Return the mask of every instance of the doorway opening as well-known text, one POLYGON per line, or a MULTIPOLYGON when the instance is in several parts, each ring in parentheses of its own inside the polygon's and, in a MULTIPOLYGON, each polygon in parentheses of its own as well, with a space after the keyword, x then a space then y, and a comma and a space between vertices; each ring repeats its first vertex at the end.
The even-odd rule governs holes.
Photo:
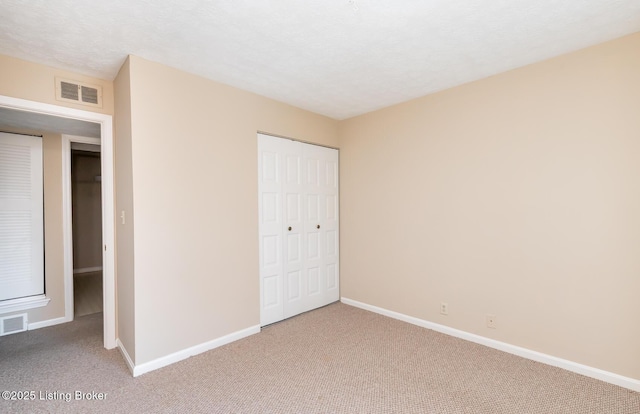
POLYGON ((103 311, 102 232, 101 161, 99 145, 71 142, 71 189, 73 264, 73 284, 74 318, 101 312, 103 311))
MULTIPOLYGON (((101 159, 102 169, 101 176, 102 198, 102 255, 103 289, 103 327, 104 347, 108 349, 116 348, 116 335, 115 262, 114 181, 113 158, 113 117, 109 115, 32 101, 0 95, 0 120, 13 127, 28 127, 33 130, 44 129, 64 134, 71 134, 81 136, 95 136, 94 140, 101 145, 101 159)), ((70 179, 63 182, 63 217, 62 224, 64 236, 63 248, 64 252, 64 291, 65 311, 63 317, 28 324, 30 330, 67 322, 73 320, 73 267, 71 225, 71 199, 70 179)), ((63 155, 63 171, 70 171, 70 140, 63 135, 62 145, 63 155)))

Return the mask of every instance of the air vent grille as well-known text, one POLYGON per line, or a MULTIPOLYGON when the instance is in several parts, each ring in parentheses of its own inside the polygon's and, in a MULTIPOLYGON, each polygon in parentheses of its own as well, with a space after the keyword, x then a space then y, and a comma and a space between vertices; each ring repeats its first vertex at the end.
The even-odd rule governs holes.
POLYGON ((56 78, 56 99, 60 101, 69 102, 85 105, 100 107, 102 107, 102 87, 71 80, 56 78))
POLYGON ((78 85, 66 82, 61 82, 61 96, 62 98, 77 101, 79 100, 79 92, 78 85))
POLYGON ((82 100, 83 102, 97 105, 98 103, 98 90, 95 88, 93 88, 85 86, 81 86, 81 90, 82 100))
POLYGON ((26 313, 22 314, 6 317, 0 319, 0 336, 2 336, 14 333, 22 332, 27 330, 27 314, 26 313))

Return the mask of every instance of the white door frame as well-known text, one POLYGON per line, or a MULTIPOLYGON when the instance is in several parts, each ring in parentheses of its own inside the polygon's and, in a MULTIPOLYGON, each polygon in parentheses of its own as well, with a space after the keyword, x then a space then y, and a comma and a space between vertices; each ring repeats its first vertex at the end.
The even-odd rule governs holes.
MULTIPOLYGON (((104 347, 108 349, 116 348, 116 324, 115 317, 116 309, 115 286, 115 247, 114 196, 113 139, 113 120, 111 115, 97 113, 27 100, 0 95, 0 107, 5 107, 10 109, 85 121, 100 124, 101 137, 102 203, 103 272, 103 311, 104 347)), ((65 322, 73 320, 73 297, 72 290, 73 276, 70 205, 63 210, 64 255, 65 305, 65 317, 59 322, 65 322), (69 300, 69 291, 72 292, 69 300), (70 280, 72 286, 68 286, 70 280)), ((70 203, 70 183, 64 178, 63 183, 63 192, 66 184, 68 193, 63 195, 63 203, 70 203)), ((70 163, 70 141, 69 139, 67 156, 70 163)), ((63 155, 63 177, 66 173, 63 155)), ((65 139, 63 139, 63 154, 65 150, 65 139)))
MULTIPOLYGON (((74 290, 73 267, 73 234, 72 205, 71 160, 71 145, 73 142, 97 145, 101 145, 101 139, 68 135, 62 135, 62 182, 63 204, 63 222, 64 278, 65 304, 65 318, 68 322, 74 319, 74 290)), ((103 303, 105 298, 103 296, 103 303)))

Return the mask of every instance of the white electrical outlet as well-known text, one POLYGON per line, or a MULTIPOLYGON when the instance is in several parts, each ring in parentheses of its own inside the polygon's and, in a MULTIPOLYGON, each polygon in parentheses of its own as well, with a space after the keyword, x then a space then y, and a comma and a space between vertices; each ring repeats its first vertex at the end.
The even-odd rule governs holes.
POLYGON ((486 323, 487 327, 492 329, 496 329, 496 316, 492 314, 487 314, 486 317, 486 323))
POLYGON ((441 302, 440 307, 440 314, 444 315, 448 315, 448 304, 445 302, 441 302))

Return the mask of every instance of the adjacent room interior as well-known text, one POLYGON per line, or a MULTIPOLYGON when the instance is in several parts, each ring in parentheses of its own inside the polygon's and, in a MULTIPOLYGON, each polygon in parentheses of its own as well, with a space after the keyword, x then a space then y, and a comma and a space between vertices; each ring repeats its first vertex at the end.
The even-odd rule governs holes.
POLYGON ((100 147, 96 145, 76 143, 72 143, 71 148, 72 223, 74 315, 76 317, 102 312, 103 307, 102 276, 102 216, 100 147))

